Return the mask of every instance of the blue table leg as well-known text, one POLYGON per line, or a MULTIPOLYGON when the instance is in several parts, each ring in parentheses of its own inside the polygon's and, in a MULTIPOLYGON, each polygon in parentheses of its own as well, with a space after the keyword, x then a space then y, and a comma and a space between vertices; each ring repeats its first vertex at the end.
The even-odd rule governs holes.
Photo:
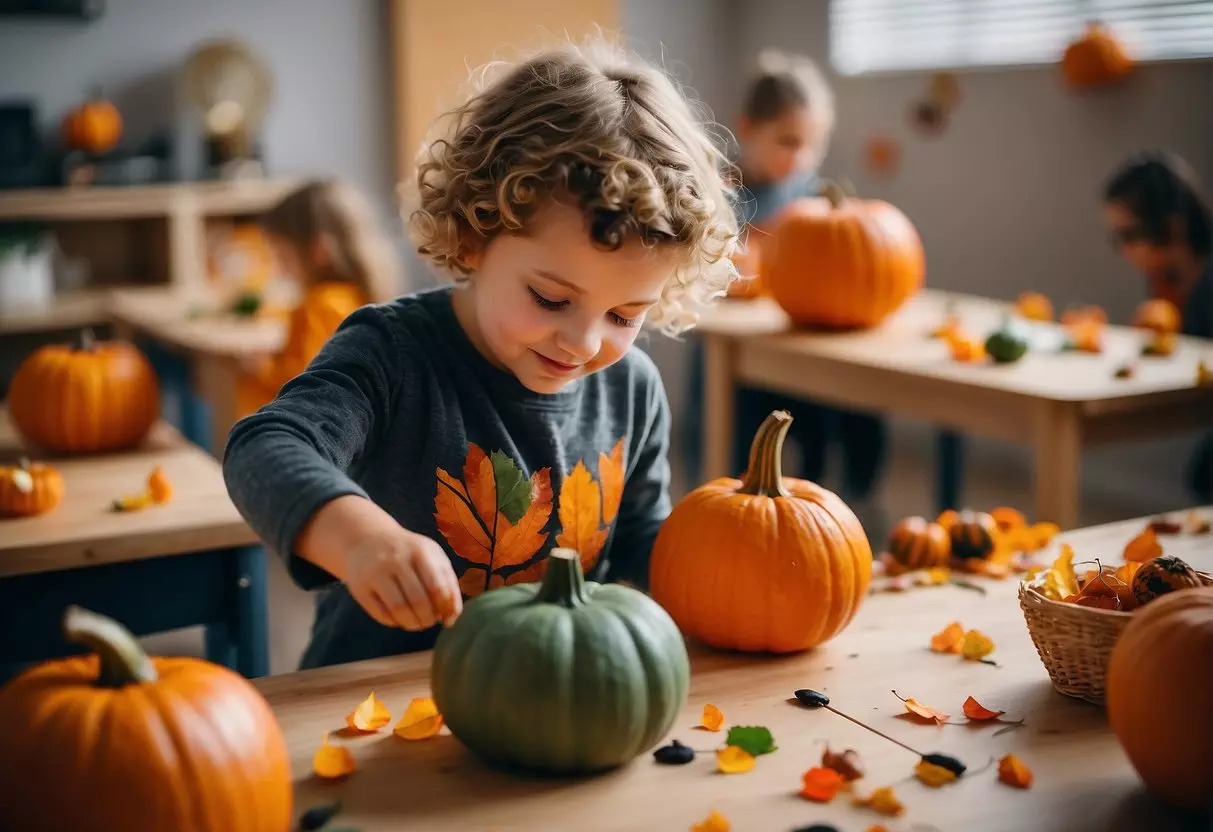
POLYGON ((187 440, 205 449, 210 445, 209 413, 205 403, 193 394, 191 382, 191 369, 189 361, 161 347, 153 341, 143 340, 139 345, 151 362, 160 380, 165 410, 175 409, 169 403, 174 403, 179 416, 178 427, 187 440))
POLYGON ((208 624, 205 643, 207 659, 232 668, 247 678, 261 677, 269 674, 268 642, 267 573, 264 550, 257 545, 233 550, 229 562, 234 567, 228 577, 230 591, 223 619, 208 624))
POLYGON ((959 509, 964 460, 964 451, 963 436, 952 430, 944 429, 939 431, 937 436, 936 507, 939 512, 949 509, 959 509))

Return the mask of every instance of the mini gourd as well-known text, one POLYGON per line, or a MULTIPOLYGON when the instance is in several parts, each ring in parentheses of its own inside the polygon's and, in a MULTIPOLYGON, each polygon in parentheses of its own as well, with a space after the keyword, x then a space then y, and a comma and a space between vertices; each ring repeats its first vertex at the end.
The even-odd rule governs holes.
POLYGON ((953 557, 963 560, 988 557, 994 551, 999 533, 997 523, 989 513, 966 510, 959 512, 955 522, 949 527, 953 557))
POLYGON ((888 545, 889 552, 895 562, 904 569, 912 570, 946 566, 951 553, 951 543, 948 531, 941 525, 931 522, 920 516, 912 516, 904 519, 897 524, 891 533, 888 545))
POLYGON ((58 469, 44 463, 32 462, 23 458, 13 467, 0 466, 0 517, 14 518, 40 515, 51 511, 59 505, 63 498, 65 490, 63 478, 58 469))
POLYGON ((1027 335, 1022 328, 1014 323, 1009 315, 1005 315, 998 329, 989 335, 985 342, 985 350, 996 363, 1013 363, 1018 361, 1026 355, 1029 349, 1029 341, 1027 335))

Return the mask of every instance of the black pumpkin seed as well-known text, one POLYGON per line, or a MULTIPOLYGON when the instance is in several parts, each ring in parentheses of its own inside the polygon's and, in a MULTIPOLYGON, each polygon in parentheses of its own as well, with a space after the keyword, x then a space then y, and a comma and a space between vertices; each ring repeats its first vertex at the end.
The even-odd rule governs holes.
POLYGON ((794 694, 797 700, 806 706, 815 708, 825 706, 830 704, 830 698, 821 692, 810 689, 798 689, 794 694))
POLYGON ((678 765, 691 763, 696 755, 694 750, 675 739, 668 745, 657 749, 653 753, 656 763, 678 765))
POLYGON ((963 775, 967 767, 959 760, 951 756, 938 753, 931 753, 922 756, 923 761, 950 771, 958 777, 963 775))
POLYGON ((323 804, 311 807, 302 814, 298 823, 298 832, 314 832, 321 829, 327 824, 340 812, 342 807, 340 801, 329 804, 323 804))

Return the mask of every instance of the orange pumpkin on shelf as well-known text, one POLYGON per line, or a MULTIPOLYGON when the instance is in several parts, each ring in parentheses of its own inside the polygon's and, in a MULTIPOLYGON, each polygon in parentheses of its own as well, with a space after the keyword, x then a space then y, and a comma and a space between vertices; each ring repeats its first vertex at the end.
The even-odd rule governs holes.
POLYGON ((888 544, 888 550, 893 559, 902 569, 913 570, 946 566, 951 553, 951 545, 949 533, 942 525, 928 521, 920 516, 913 516, 902 519, 892 530, 888 544))
POLYGON ((1132 326, 1139 328, 1146 329, 1156 333, 1178 333, 1182 328, 1182 316, 1180 310, 1172 301, 1161 298, 1155 298, 1143 302, 1136 310, 1132 320, 1132 326))
POLYGON ((121 137, 123 128, 123 120, 116 107, 96 91, 92 98, 71 110, 64 118, 61 131, 64 145, 70 149, 83 151, 94 154, 102 154, 112 149, 121 137))
POLYGON ((5 746, 0 758, 0 828, 33 832, 59 832, 71 829, 140 830, 155 832, 222 829, 231 832, 275 832, 292 828, 292 783, 290 755, 283 734, 268 703, 248 681, 229 669, 195 658, 150 658, 126 629, 105 617, 73 606, 64 614, 63 631, 69 641, 88 647, 90 654, 51 660, 24 671, 0 689, 0 730, 5 746))
POLYGON ((14 467, 0 466, 0 517, 29 517, 47 513, 59 505, 64 495, 65 488, 61 473, 52 466, 23 459, 14 467))
POLYGON ((1134 68, 1134 61, 1130 58, 1122 44, 1108 28, 1098 21, 1088 23, 1084 33, 1067 47, 1062 57, 1061 66, 1066 81, 1073 87, 1082 88, 1109 84, 1120 80, 1129 75, 1134 68))
POLYGON ((924 285, 925 255, 917 230, 903 213, 887 202, 846 197, 836 185, 824 188, 825 197, 799 199, 785 209, 763 246, 763 279, 767 290, 797 326, 849 329, 874 327, 894 312, 924 285))
POLYGON ((761 277, 761 254, 760 245, 755 238, 756 235, 752 232, 744 247, 732 255, 732 261, 738 272, 738 277, 731 282, 727 291, 727 297, 739 299, 750 299, 762 296, 765 292, 761 277))
POLYGON ((836 636, 851 621, 866 596, 872 573, 872 551, 860 521, 837 495, 809 481, 782 477, 781 452, 792 417, 786 411, 775 411, 761 425, 751 446, 749 470, 741 480, 726 477, 714 480, 692 491, 675 507, 661 528, 652 551, 651 596, 666 609, 685 634, 717 648, 754 652, 786 653, 808 649, 836 636))
POLYGON ((1106 701, 1108 720, 1127 757, 1148 789, 1161 800, 1197 814, 1209 814, 1213 773, 1213 717, 1213 591, 1213 587, 1172 592, 1134 613, 1112 650, 1107 670, 1106 701))
POLYGON ((145 356, 133 345, 119 341, 96 342, 86 330, 78 345, 53 345, 42 347, 26 358, 18 368, 11 382, 8 401, 11 417, 18 430, 27 440, 47 450, 66 453, 120 450, 133 447, 143 440, 159 416, 160 396, 156 374, 145 356))

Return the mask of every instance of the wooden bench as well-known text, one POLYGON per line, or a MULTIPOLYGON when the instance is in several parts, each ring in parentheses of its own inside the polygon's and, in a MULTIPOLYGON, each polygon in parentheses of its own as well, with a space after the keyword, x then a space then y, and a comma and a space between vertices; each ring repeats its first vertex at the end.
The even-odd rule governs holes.
POLYGON ((0 408, 0 463, 10 464, 23 456, 55 464, 63 473, 66 489, 64 501, 52 512, 35 518, 0 519, 0 676, 22 663, 75 652, 57 636, 63 608, 72 602, 114 616, 140 635, 205 624, 207 657, 253 678, 268 673, 266 577, 265 553, 228 498, 219 463, 161 421, 139 449, 125 453, 64 457, 48 455, 26 445, 13 428, 6 411, 0 408), (129 514, 111 510, 114 498, 142 490, 152 469, 159 464, 174 485, 171 502, 129 514))

